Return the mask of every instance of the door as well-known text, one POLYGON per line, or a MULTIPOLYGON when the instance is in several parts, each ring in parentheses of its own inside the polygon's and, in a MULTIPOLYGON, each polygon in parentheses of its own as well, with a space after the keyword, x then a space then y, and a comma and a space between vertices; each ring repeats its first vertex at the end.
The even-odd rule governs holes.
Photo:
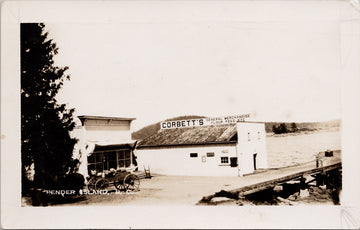
POLYGON ((253 160, 254 170, 258 169, 256 167, 256 161, 257 153, 254 153, 253 156, 253 160))
POLYGON ((238 166, 237 157, 230 157, 230 166, 233 167, 237 167, 238 166))

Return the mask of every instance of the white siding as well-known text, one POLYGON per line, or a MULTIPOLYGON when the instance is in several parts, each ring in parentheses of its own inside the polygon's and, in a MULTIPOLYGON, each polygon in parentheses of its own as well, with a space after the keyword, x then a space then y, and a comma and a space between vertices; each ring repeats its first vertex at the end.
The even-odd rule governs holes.
POLYGON ((198 146, 184 147, 180 146, 174 147, 166 147, 137 149, 136 152, 139 169, 142 170, 145 165, 146 169, 149 165, 151 173, 173 175, 208 176, 238 176, 238 167, 230 167, 230 157, 236 157, 236 144, 230 145, 218 145, 198 146), (225 165, 221 165, 221 157, 229 157, 229 164, 225 165), (189 153, 197 153, 198 157, 191 158, 189 153), (214 157, 207 157, 207 153, 211 153, 214 153, 214 157), (205 162, 202 162, 204 158, 205 162))
POLYGON ((256 154, 255 163, 256 161, 256 169, 267 168, 266 136, 264 123, 246 122, 241 122, 237 124, 237 130, 238 140, 237 144, 219 145, 213 145, 193 146, 189 147, 183 146, 148 148, 140 148, 136 150, 137 159, 140 170, 144 167, 150 167, 151 172, 155 173, 173 175, 215 176, 239 176, 254 172, 254 154, 256 154), (238 167, 230 167, 230 157, 238 157, 238 167), (221 164, 221 157, 229 156, 229 164, 225 166, 221 164), (189 153, 198 153, 198 158, 191 158, 189 153), (206 156, 208 152, 213 152, 216 156, 210 157, 206 156), (203 157, 205 157, 206 162, 202 162, 203 157))
POLYGON ((266 140, 265 125, 262 123, 253 123, 241 122, 237 123, 237 127, 238 139, 237 149, 239 157, 239 165, 240 175, 254 172, 254 161, 253 154, 257 153, 256 158, 256 169, 263 168, 267 168, 267 163, 266 140))
POLYGON ((88 140, 92 141, 109 142, 114 142, 124 140, 131 140, 131 131, 129 130, 124 130, 123 127, 119 127, 119 128, 115 126, 105 127, 97 127, 94 126, 90 127, 85 127, 85 139, 88 140))
POLYGON ((81 156, 79 169, 79 173, 83 174, 85 178, 88 176, 87 163, 87 151, 85 151, 85 147, 91 142, 102 142, 117 143, 123 141, 131 141, 131 120, 105 120, 93 118, 87 118, 83 126, 76 128, 76 130, 71 134, 80 140, 74 147, 73 155, 77 158, 81 156))
POLYGON ((121 140, 131 140, 131 121, 106 120, 96 119, 87 119, 84 124, 85 130, 85 139, 93 141, 104 141, 115 142, 121 140))

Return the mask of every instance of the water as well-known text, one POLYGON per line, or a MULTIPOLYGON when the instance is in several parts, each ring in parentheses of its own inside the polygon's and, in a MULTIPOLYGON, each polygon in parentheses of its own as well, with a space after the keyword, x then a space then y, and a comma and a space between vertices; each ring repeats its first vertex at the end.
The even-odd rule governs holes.
POLYGON ((294 133, 282 135, 268 135, 266 141, 267 141, 268 161, 268 167, 271 168, 282 167, 311 161, 315 159, 315 154, 322 152, 328 149, 333 150, 341 150, 341 135, 340 131, 315 131, 317 132, 299 133, 294 133))

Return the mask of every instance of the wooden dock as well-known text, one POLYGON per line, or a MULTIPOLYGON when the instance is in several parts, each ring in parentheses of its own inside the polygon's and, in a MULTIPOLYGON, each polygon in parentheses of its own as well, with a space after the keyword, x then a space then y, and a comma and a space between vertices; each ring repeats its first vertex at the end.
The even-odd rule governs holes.
POLYGON ((299 172, 288 175, 278 178, 273 179, 268 181, 257 183, 249 186, 245 186, 238 189, 231 190, 230 192, 237 192, 241 196, 249 195, 250 194, 267 189, 272 188, 283 183, 294 180, 301 180, 299 179, 304 178, 307 176, 316 176, 319 174, 323 174, 335 169, 341 169, 342 165, 341 163, 342 162, 330 165, 312 169, 299 172))
POLYGON ((218 192, 214 194, 207 196, 203 197, 202 202, 209 202, 212 198, 226 196, 232 198, 235 196, 239 197, 243 197, 264 190, 273 188, 276 186, 293 181, 297 181, 306 184, 315 181, 322 184, 326 182, 324 179, 329 172, 333 171, 341 173, 342 166, 341 159, 341 152, 341 150, 334 151, 334 156, 330 157, 322 157, 321 164, 317 164, 315 161, 300 165, 296 166, 277 169, 269 169, 259 173, 245 176, 246 182, 241 184, 235 184, 232 186, 226 188, 224 187, 218 192))

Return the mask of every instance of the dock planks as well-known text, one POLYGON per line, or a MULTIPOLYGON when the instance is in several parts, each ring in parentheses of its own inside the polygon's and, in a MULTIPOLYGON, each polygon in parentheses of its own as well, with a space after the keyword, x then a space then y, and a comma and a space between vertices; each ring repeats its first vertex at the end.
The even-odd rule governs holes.
POLYGON ((342 167, 341 158, 341 150, 336 150, 333 157, 324 157, 323 160, 324 166, 316 167, 316 161, 306 163, 299 165, 275 169, 267 169, 262 172, 248 175, 233 180, 230 186, 225 187, 223 186, 213 195, 203 197, 203 201, 209 200, 224 191, 242 196, 248 195, 257 192, 274 187, 279 184, 281 184, 292 180, 299 179, 304 176, 314 175, 320 173, 322 173, 342 167))
POLYGON ((263 190, 274 187, 278 184, 279 184, 292 180, 303 177, 305 175, 312 175, 329 171, 343 167, 341 163, 342 162, 330 165, 317 168, 309 169, 311 170, 306 170, 288 175, 270 180, 268 181, 262 182, 232 190, 229 192, 238 192, 240 196, 241 195, 247 195, 263 190))

